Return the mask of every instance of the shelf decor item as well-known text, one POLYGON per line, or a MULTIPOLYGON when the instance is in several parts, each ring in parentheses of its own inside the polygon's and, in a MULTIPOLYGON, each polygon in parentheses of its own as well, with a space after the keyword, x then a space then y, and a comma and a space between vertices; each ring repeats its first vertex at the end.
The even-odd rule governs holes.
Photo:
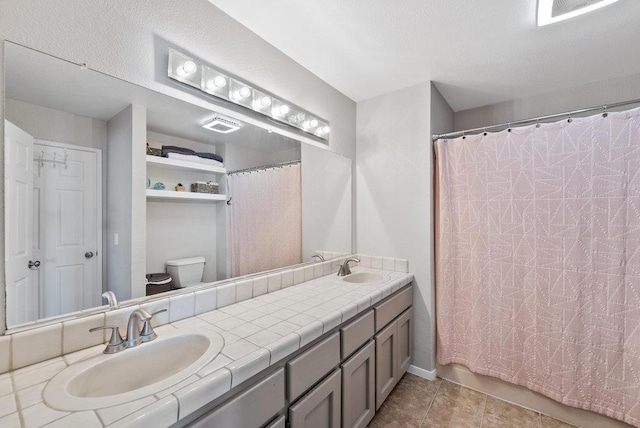
POLYGON ((185 186, 181 184, 183 183, 179 183, 175 186, 175 190, 179 192, 184 192, 185 190, 185 186))
POLYGON ((153 188, 156 190, 165 190, 165 186, 164 183, 160 182, 156 182, 158 183, 155 183, 153 188))
POLYGON ((150 146, 149 142, 147 142, 146 147, 146 153, 147 155, 158 156, 162 156, 161 149, 152 147, 150 146))
POLYGON ((191 191, 198 193, 204 193, 217 194, 219 190, 218 184, 210 181, 206 182, 202 181, 198 181, 191 184, 191 191))

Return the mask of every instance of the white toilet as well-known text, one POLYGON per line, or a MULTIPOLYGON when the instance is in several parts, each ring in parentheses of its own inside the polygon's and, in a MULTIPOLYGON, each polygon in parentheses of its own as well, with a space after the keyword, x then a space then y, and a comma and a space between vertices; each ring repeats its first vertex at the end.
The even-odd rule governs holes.
POLYGON ((205 261, 205 257, 192 257, 194 258, 179 259, 166 261, 166 272, 171 275, 173 288, 182 288, 197 285, 202 283, 205 261))

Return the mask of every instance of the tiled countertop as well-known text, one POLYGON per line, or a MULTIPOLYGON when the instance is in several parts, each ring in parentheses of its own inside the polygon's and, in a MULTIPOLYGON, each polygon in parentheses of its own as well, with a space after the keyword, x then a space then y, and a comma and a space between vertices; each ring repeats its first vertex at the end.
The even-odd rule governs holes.
MULTIPOLYGON (((177 329, 205 328, 214 330, 223 336, 225 344, 220 354, 199 371, 180 383, 147 397, 121 405, 92 411, 64 412, 50 408, 42 400, 42 392, 46 384, 52 377, 72 363, 102 354, 103 344, 48 360, 0 375, 0 427, 60 427, 81 426, 85 428, 109 426, 167 426, 184 417, 326 333, 395 292, 413 280, 413 275, 408 273, 357 267, 352 272, 375 272, 384 274, 390 280, 376 284, 355 284, 344 282, 334 273, 194 316, 188 317, 156 328, 158 335, 177 329)), ((169 321, 180 317, 176 315, 181 309, 179 298, 171 301, 169 321)), ((163 304, 159 303, 146 308, 152 312, 163 304)), ((125 319, 131 311, 125 311, 121 318, 125 319)), ((255 290, 259 277, 252 280, 255 290)), ((219 289, 217 299, 223 298, 219 289)), ((268 279, 265 275, 264 282, 268 287, 268 279)))

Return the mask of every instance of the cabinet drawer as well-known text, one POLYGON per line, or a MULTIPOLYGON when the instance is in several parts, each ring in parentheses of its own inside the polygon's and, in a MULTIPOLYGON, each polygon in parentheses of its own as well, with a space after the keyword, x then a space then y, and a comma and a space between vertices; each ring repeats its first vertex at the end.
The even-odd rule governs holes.
POLYGON ((336 332, 328 338, 324 340, 294 359, 287 363, 287 386, 288 398, 292 402, 328 373, 340 363, 340 334, 336 332))
POLYGON ((390 299, 380 304, 374 308, 375 312, 375 327, 377 333, 379 331, 400 314, 412 305, 412 285, 390 299))
POLYGON ((341 329, 340 331, 341 337, 341 357, 343 360, 354 352, 370 339, 372 338, 375 332, 374 325, 374 312, 371 310, 363 316, 357 319, 341 329))
POLYGON ((196 428, 206 428, 214 426, 218 428, 235 428, 239 427, 248 428, 257 428, 262 426, 284 408, 285 404, 284 389, 284 369, 280 369, 270 376, 236 397, 231 399, 223 405, 197 420, 189 427, 196 428))

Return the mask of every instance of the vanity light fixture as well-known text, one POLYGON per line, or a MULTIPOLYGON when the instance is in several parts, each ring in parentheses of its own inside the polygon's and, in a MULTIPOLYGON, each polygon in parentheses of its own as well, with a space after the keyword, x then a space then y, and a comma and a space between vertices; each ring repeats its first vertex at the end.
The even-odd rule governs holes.
MULTIPOLYGON (((242 106, 328 141, 330 128, 328 123, 316 118, 312 118, 310 114, 304 110, 296 107, 292 107, 291 104, 257 88, 245 82, 235 79, 207 64, 202 63, 187 55, 169 48, 168 77, 196 88, 206 93, 242 106)), ((231 132, 236 129, 224 131, 211 128, 213 121, 202 126, 221 132, 231 132)))
POLYGON ((578 16, 601 8, 614 3, 619 0, 538 0, 538 8, 537 25, 542 26, 558 22, 578 16))
POLYGON ((222 133, 228 133, 233 132, 240 129, 240 123, 234 121, 228 118, 226 118, 219 116, 215 116, 212 120, 205 122, 202 126, 207 129, 217 132, 222 133))

